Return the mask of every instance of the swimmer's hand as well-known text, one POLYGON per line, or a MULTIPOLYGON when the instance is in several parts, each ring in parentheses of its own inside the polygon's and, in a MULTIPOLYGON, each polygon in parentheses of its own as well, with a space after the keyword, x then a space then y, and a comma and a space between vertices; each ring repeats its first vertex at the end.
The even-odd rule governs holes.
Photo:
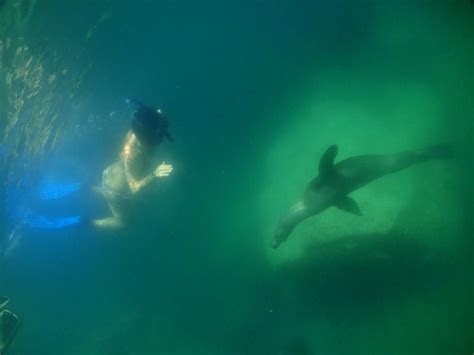
POLYGON ((173 166, 164 162, 158 166, 153 173, 153 176, 156 177, 166 177, 170 175, 173 169, 173 166))

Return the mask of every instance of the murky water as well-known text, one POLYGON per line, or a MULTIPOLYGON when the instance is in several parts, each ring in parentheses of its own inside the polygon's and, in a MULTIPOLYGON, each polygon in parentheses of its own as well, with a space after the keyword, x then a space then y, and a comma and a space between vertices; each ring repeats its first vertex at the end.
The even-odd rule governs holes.
POLYGON ((265 1, 66 1, 0 0, 0 118, 1 233, 0 294, 11 297, 9 308, 19 315, 23 323, 6 354, 230 354, 469 354, 474 351, 472 253, 474 70, 474 6, 468 1, 265 1), (134 110, 124 100, 133 96, 165 111, 175 141, 162 144, 155 160, 174 164, 174 173, 136 196, 134 223, 125 231, 104 233, 85 226, 37 230, 41 217, 99 218, 108 214, 107 204, 89 188, 100 183, 102 170, 117 159, 134 110), (358 217, 333 207, 301 223, 277 251, 269 247, 278 222, 318 171, 319 158, 331 144, 338 144, 337 161, 363 154, 390 154, 440 143, 452 144, 456 156, 451 160, 432 160, 383 177, 351 194, 364 214, 358 217))

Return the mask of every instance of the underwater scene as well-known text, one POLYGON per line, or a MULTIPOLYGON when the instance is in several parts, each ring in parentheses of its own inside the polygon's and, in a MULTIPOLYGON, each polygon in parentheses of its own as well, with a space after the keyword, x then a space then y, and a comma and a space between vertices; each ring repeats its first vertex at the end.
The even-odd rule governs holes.
POLYGON ((453 355, 474 354, 474 211, 474 2, 469 0, 134 0, 0 0, 0 355, 453 355))

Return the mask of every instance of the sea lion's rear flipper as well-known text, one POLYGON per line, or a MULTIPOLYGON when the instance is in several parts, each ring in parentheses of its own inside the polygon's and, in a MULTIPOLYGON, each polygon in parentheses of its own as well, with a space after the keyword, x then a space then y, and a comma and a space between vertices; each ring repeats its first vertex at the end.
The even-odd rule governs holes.
POLYGON ((331 175, 334 173, 334 161, 336 156, 338 152, 338 148, 337 145, 331 145, 325 152, 322 156, 319 163, 319 175, 322 177, 326 176, 331 175))
POLYGON ((10 345, 21 323, 19 317, 14 313, 8 310, 0 311, 0 353, 4 353, 10 345))
POLYGON ((346 212, 354 214, 358 216, 362 216, 362 213, 358 205, 355 201, 355 200, 347 196, 344 196, 344 197, 337 200, 334 204, 334 206, 346 212))
POLYGON ((448 160, 454 158, 454 150, 452 145, 450 144, 437 144, 424 149, 421 152, 423 157, 426 159, 448 160))
POLYGON ((0 296, 0 311, 1 311, 7 306, 10 301, 10 299, 9 298, 4 296, 0 296))

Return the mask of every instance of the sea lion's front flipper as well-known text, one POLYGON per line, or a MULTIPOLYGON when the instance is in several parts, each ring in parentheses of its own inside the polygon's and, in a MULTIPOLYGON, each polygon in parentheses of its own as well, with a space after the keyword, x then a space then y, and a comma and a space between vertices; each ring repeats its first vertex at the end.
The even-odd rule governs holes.
POLYGON ((319 163, 319 174, 321 177, 331 175, 334 173, 334 161, 336 156, 338 152, 338 148, 337 145, 331 145, 325 152, 322 156, 319 163))
POLYGON ((346 212, 354 214, 358 216, 362 216, 362 213, 358 205, 355 201, 355 200, 347 196, 344 196, 344 197, 337 200, 334 204, 334 206, 346 212))

